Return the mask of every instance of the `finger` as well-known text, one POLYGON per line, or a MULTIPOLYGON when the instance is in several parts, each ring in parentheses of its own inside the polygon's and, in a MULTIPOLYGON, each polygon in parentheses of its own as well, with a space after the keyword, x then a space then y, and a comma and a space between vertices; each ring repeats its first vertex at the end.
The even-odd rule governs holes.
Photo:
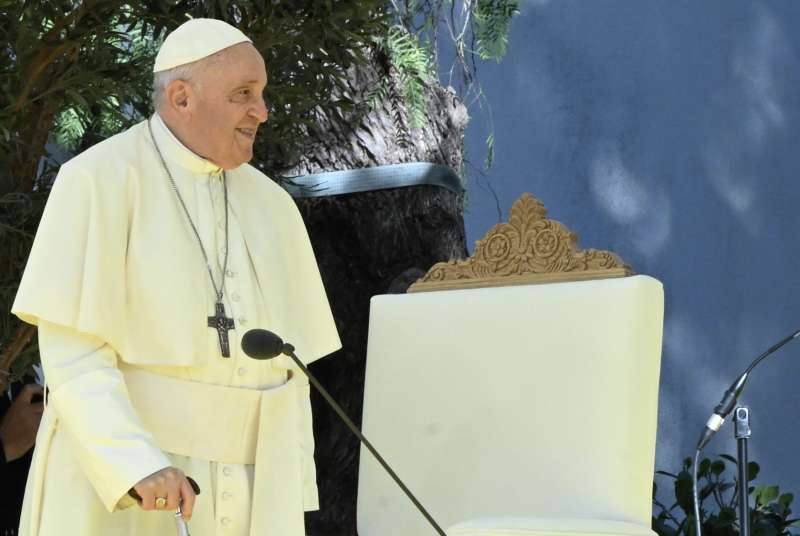
POLYGON ((176 510, 180 503, 181 491, 179 487, 169 491, 167 495, 165 495, 167 498, 167 504, 165 509, 172 511, 176 510))
POLYGON ((138 490, 139 495, 141 496, 141 500, 139 504, 142 509, 147 511, 155 509, 154 500, 155 502, 155 495, 153 491, 149 490, 138 490))
POLYGON ((30 403, 31 400, 34 395, 39 394, 39 395, 43 394, 43 390, 41 386, 37 384, 28 384, 24 386, 22 391, 19 397, 26 402, 30 403))
POLYGON ((185 480, 181 486, 181 508, 184 519, 188 521, 191 517, 196 499, 196 495, 188 481, 185 480))

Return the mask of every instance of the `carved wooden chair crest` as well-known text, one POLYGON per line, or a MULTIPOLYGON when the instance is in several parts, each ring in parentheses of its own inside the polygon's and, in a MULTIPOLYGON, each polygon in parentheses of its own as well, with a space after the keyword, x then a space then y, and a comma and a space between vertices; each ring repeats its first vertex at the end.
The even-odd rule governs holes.
POLYGON ((546 218, 546 210, 543 204, 529 193, 525 193, 512 206, 508 222, 495 225, 483 239, 477 241, 473 255, 467 259, 437 263, 420 279, 409 288, 408 292, 415 292, 583 280, 629 276, 634 272, 621 258, 612 252, 592 249, 582 250, 577 249, 577 236, 558 221, 546 218))

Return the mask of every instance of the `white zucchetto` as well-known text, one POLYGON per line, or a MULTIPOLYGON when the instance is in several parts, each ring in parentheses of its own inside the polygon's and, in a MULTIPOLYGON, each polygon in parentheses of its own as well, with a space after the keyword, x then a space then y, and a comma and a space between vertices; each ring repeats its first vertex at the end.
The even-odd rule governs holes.
POLYGON ((202 59, 231 46, 244 42, 253 42, 247 36, 238 29, 221 20, 205 18, 190 19, 178 27, 167 36, 160 48, 155 60, 153 72, 159 72, 202 59))

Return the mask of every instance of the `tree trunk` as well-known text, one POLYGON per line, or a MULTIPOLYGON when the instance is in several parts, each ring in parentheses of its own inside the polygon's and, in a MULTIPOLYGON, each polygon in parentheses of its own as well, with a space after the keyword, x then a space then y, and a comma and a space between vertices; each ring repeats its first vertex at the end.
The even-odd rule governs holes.
MULTIPOLYGON (((379 294, 402 292, 436 262, 466 256, 462 195, 437 186, 413 186, 359 193, 297 200, 310 235, 343 344, 343 349, 311 366, 311 370, 359 426, 361 421, 370 297, 379 294)), ((468 121, 466 109, 451 90, 434 83, 427 86, 428 122, 420 128, 410 128, 407 111, 399 96, 398 79, 387 58, 376 53, 374 65, 351 72, 352 97, 358 101, 382 77, 390 77, 393 90, 361 123, 351 117, 321 117, 301 164, 290 172, 295 175, 417 161, 448 165, 457 172, 461 169, 464 130, 468 121)), ((307 515, 307 533, 313 536, 356 536, 356 501, 359 443, 315 391, 312 401, 321 510, 307 515)))

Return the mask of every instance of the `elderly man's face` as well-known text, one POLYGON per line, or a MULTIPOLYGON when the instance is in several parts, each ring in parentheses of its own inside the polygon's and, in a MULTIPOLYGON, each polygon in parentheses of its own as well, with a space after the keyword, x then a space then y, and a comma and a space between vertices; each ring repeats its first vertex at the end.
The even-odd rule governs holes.
POLYGON ((192 115, 191 127, 199 143, 202 156, 225 169, 233 169, 253 158, 253 146, 258 126, 267 120, 267 111, 262 92, 268 83, 264 60, 252 44, 242 43, 227 49, 222 57, 211 62, 202 72, 198 80, 196 98, 192 115))

